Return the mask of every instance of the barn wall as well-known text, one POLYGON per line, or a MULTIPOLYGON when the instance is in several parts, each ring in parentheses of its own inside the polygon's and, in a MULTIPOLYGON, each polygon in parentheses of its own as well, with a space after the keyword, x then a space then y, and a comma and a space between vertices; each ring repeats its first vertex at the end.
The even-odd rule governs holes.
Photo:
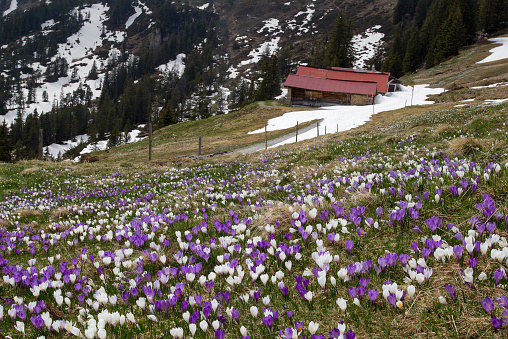
POLYGON ((351 97, 351 104, 354 105, 371 105, 372 103, 372 96, 364 95, 352 94, 351 97))
POLYGON ((307 90, 299 88, 289 88, 288 95, 291 104, 305 105, 310 106, 320 106, 324 103, 331 104, 343 104, 364 105, 368 105, 372 103, 372 96, 364 95, 341 93, 322 92, 307 90))

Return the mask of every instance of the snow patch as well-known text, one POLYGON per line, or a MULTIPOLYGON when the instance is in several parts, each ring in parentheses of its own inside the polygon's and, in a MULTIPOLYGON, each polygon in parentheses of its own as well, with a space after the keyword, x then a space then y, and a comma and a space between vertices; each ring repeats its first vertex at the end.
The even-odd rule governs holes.
MULTIPOLYGON (((317 110, 289 112, 279 117, 269 120, 267 126, 267 131, 272 131, 285 129, 293 127, 298 123, 309 122, 313 120, 322 120, 319 126, 319 135, 324 135, 326 125, 327 133, 333 133, 337 131, 346 131, 364 124, 370 119, 373 114, 403 108, 411 101, 411 88, 407 87, 401 86, 402 91, 389 93, 384 96, 380 95, 376 96, 375 101, 375 105, 359 106, 348 105, 330 106, 321 108, 317 110)), ((414 91, 413 104, 418 105, 434 103, 426 100, 428 96, 434 94, 442 93, 444 89, 438 88, 430 88, 426 85, 416 85, 414 91)), ((316 128, 298 135, 298 141, 314 138, 317 134, 316 128)), ((295 142, 295 138, 291 138, 276 145, 273 147, 295 142)), ((250 132, 248 134, 260 133, 265 132, 264 128, 250 132)))
MULTIPOLYGON (((35 109, 40 114, 50 111, 53 105, 58 103, 61 97, 71 93, 78 89, 80 82, 84 85, 88 85, 93 93, 92 99, 98 98, 101 92, 100 88, 104 78, 104 74, 99 74, 97 80, 88 80, 86 79, 95 61, 97 69, 101 62, 98 57, 93 55, 93 51, 98 47, 102 46, 103 42, 101 35, 103 32, 103 23, 107 18, 108 6, 100 4, 94 4, 80 11, 90 14, 89 20, 85 21, 79 31, 73 35, 69 37, 66 43, 59 44, 57 53, 50 61, 54 61, 57 57, 61 57, 67 60, 69 67, 68 76, 59 78, 58 81, 51 83, 44 83, 35 89, 35 103, 26 106, 23 111, 23 116, 34 113, 35 109), (71 75, 75 67, 79 81, 71 83, 71 75), (48 95, 49 101, 44 102, 42 96, 44 90, 48 95)), ((7 103, 7 107, 10 111, 5 115, 0 117, 0 123, 5 120, 9 126, 16 118, 18 107, 14 99, 12 101, 7 103)), ((119 42, 123 41, 124 37, 124 32, 119 31, 111 32, 105 29, 106 39, 113 40, 119 42)), ((47 67, 43 66, 39 63, 28 65, 36 72, 45 73, 47 67)), ((40 26, 47 29, 55 24, 52 20, 48 20, 40 26)), ((22 88, 24 97, 28 97, 28 88, 22 88)), ((22 73, 21 78, 25 79, 30 76, 22 73)), ((110 56, 114 53, 119 54, 118 50, 114 51, 110 51, 110 56)))
POLYGON ((48 20, 41 24, 41 29, 44 30, 48 28, 53 27, 55 25, 55 21, 53 19, 49 19, 51 20, 48 20))
POLYGON ((303 15, 304 15, 303 23, 299 24, 298 25, 296 19, 293 19, 287 22, 288 29, 293 30, 299 29, 298 30, 296 34, 297 36, 301 36, 303 34, 308 32, 309 30, 308 24, 310 23, 314 15, 315 11, 315 6, 312 2, 311 4, 307 5, 305 11, 301 11, 297 13, 293 18, 297 18, 303 15))
POLYGON ((363 69, 366 67, 365 63, 374 56, 377 49, 382 43, 382 39, 384 38, 384 34, 377 31, 382 27, 379 25, 371 27, 364 32, 353 37, 352 42, 355 53, 356 60, 354 64, 354 68, 363 69))
POLYGON ((489 41, 490 41, 497 44, 501 44, 501 46, 496 47, 490 50, 492 54, 486 58, 476 63, 482 64, 480 63, 486 63, 501 60, 507 58, 508 58, 508 37, 499 37, 501 38, 497 38, 489 39, 489 41))
POLYGON ((260 60, 262 55, 267 51, 271 55, 278 50, 278 46, 280 39, 280 37, 275 37, 268 41, 263 43, 257 48, 251 51, 249 54, 250 59, 242 61, 239 65, 239 67, 241 67, 249 64, 256 63, 260 60))
POLYGON ((479 89, 488 88, 501 87, 508 86, 508 82, 500 82, 502 83, 497 83, 489 85, 483 86, 479 86, 471 87, 471 89, 479 89))
POLYGON ((44 154, 48 153, 52 156, 50 157, 56 158, 60 155, 61 156, 62 155, 67 151, 77 146, 81 143, 85 143, 89 141, 89 136, 87 135, 79 135, 73 140, 75 141, 71 140, 66 141, 61 144, 57 144, 55 143, 48 146, 44 147, 44 154))
POLYGON ((263 21, 264 25, 259 31, 258 29, 258 33, 263 33, 266 29, 267 33, 278 34, 283 33, 279 24, 279 20, 274 18, 272 18, 263 21))
POLYGON ((185 64, 184 60, 186 56, 187 55, 183 53, 176 55, 176 60, 172 60, 164 64, 157 67, 158 70, 165 73, 172 72, 176 72, 180 77, 183 75, 185 68, 185 64))
POLYGON ((3 12, 3 15, 4 17, 10 13, 17 9, 18 5, 17 0, 11 0, 10 6, 7 10, 3 12))
POLYGON ((127 20, 125 26, 125 27, 127 30, 142 13, 143 12, 142 8, 138 7, 135 7, 135 13, 130 16, 127 20))

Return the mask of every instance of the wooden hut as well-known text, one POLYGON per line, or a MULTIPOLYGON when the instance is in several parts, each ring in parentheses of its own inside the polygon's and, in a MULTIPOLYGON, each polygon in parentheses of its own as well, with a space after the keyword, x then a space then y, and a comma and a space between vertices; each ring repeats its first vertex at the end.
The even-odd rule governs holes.
POLYGON ((305 66, 300 66, 295 74, 290 74, 283 85, 288 89, 288 103, 312 106, 320 106, 328 104, 341 104, 368 105, 373 103, 373 99, 375 95, 395 91, 400 80, 390 77, 389 73, 373 71, 358 70, 343 68, 322 69, 305 66))

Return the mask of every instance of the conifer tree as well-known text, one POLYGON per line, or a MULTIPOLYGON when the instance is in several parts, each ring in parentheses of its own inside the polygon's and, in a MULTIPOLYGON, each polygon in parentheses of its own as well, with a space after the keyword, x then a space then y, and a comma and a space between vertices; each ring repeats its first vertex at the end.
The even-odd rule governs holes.
POLYGON ((459 49, 465 42, 465 27, 463 23, 461 10, 457 2, 450 10, 447 19, 442 25, 437 36, 435 37, 431 47, 432 49, 433 59, 432 64, 436 65, 440 63, 450 56, 457 55, 459 49))
POLYGON ((385 60, 382 68, 383 70, 391 73, 394 77, 399 77, 403 75, 403 60, 405 53, 403 39, 403 26, 400 22, 396 30, 391 47, 385 60))
POLYGON ((158 127, 161 128, 178 122, 177 115, 177 113, 171 109, 171 104, 167 104, 161 111, 159 117, 158 127))
POLYGON ((481 0, 480 11, 480 27, 483 31, 487 33, 491 33, 496 31, 508 25, 508 0, 481 0))
POLYGON ((353 35, 352 28, 352 24, 351 20, 347 18, 345 14, 339 12, 332 29, 326 46, 325 59, 325 67, 329 68, 334 67, 341 67, 350 68, 353 66, 354 58, 354 52, 352 42, 353 35))
POLYGON ((421 49, 420 43, 419 30, 417 26, 414 26, 412 30, 411 35, 407 44, 405 56, 403 60, 403 72, 407 73, 415 71, 422 62, 421 49))
POLYGON ((11 157, 12 147, 10 142, 9 129, 5 120, 4 120, 2 124, 1 126, 0 124, 0 162, 9 162, 11 161, 11 157))
POLYGON ((96 80, 98 78, 98 74, 97 69, 96 62, 95 59, 90 70, 88 74, 88 79, 91 80, 96 80))

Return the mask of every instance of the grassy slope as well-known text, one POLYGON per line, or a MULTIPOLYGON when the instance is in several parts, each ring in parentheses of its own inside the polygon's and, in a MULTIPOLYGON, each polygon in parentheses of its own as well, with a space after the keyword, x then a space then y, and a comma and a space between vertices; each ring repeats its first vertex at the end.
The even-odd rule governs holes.
MULTIPOLYGON (((166 163, 179 156, 191 155, 198 156, 198 137, 202 135, 202 151, 203 155, 235 150, 245 146, 264 141, 265 137, 264 133, 254 134, 247 134, 251 131, 262 128, 268 120, 295 109, 282 106, 270 102, 266 104, 254 103, 238 111, 225 115, 217 116, 199 121, 190 121, 166 127, 154 132, 152 146, 152 159, 160 163, 166 163)), ((148 156, 148 138, 138 143, 125 145, 101 152, 92 153, 105 162, 119 164, 124 162, 130 164, 146 163, 148 156)), ((268 138, 274 138, 294 131, 294 127, 288 130, 268 132, 268 138)), ((300 125, 304 127, 310 123, 300 125)))
MULTIPOLYGON (((190 164, 191 175, 210 175, 218 179, 233 180, 233 173, 245 176, 238 182, 260 190, 254 198, 284 202, 275 208, 263 207, 257 210, 238 205, 219 205, 216 211, 207 210, 210 218, 223 219, 231 208, 243 216, 255 216, 255 227, 281 220, 281 228, 275 231, 277 243, 285 242, 283 235, 289 230, 290 204, 285 203, 288 193, 273 190, 274 185, 291 185, 295 194, 306 189, 308 183, 314 191, 314 184, 321 179, 345 176, 352 177, 362 173, 388 173, 390 168, 396 171, 407 171, 424 159, 467 159, 486 167, 491 161, 504 165, 508 160, 508 105, 488 106, 474 103, 466 107, 455 107, 453 101, 429 106, 414 107, 375 115, 371 122, 353 130, 245 156, 218 158, 218 163, 225 160, 248 161, 243 168, 227 161, 225 166, 210 170, 204 168, 211 160, 200 161, 190 164), (245 169, 263 168, 280 171, 277 177, 260 178, 245 175, 245 169)), ((310 257, 316 246, 311 243, 302 247, 302 261, 293 260, 293 274, 286 273, 285 283, 291 287, 290 298, 285 300, 276 286, 263 287, 263 296, 271 294, 271 305, 281 313, 278 328, 292 325, 283 314, 284 306, 295 311, 295 319, 305 321, 305 329, 310 320, 320 322, 319 333, 327 332, 342 320, 362 338, 445 338, 499 338, 508 336, 507 329, 493 332, 490 318, 478 302, 486 296, 494 298, 506 292, 506 287, 494 287, 492 273, 503 265, 479 254, 474 289, 467 287, 462 281, 459 271, 467 267, 467 258, 460 264, 453 257, 442 264, 431 257, 428 262, 434 271, 429 283, 418 285, 414 300, 405 300, 403 309, 392 308, 380 296, 373 308, 364 295, 361 308, 354 305, 346 290, 359 284, 358 279, 344 283, 339 282, 334 289, 328 281, 326 290, 321 290, 315 278, 310 277, 310 289, 315 292, 312 303, 304 302, 294 290, 294 275, 317 266, 310 257), (452 303, 444 288, 445 283, 456 285, 457 297, 452 303), (347 314, 342 313, 334 302, 339 296, 348 299, 347 314), (488 278, 484 283, 477 279, 480 271, 486 271, 488 278), (443 305, 436 300, 440 295, 445 297, 450 305, 443 305)), ((424 221, 432 216, 443 217, 443 228, 437 233, 452 246, 459 243, 444 225, 454 222, 464 235, 472 227, 467 219, 480 215, 474 204, 481 202, 483 193, 492 196, 499 212, 508 214, 508 170, 503 166, 498 176, 492 174, 489 181, 480 179, 477 192, 466 190, 461 197, 454 196, 448 188, 461 182, 451 176, 436 176, 424 181, 391 182, 387 180, 368 192, 359 190, 345 191, 343 186, 333 192, 333 198, 342 199, 347 214, 350 207, 366 206, 365 215, 377 219, 375 209, 380 206, 385 210, 378 230, 366 226, 367 235, 357 236, 351 223, 347 226, 353 234, 341 234, 339 245, 332 245, 324 235, 325 245, 331 254, 340 256, 340 265, 332 264, 331 273, 336 277, 337 268, 362 260, 375 259, 387 252, 410 253, 410 243, 417 240, 422 248, 419 234, 410 230, 417 224, 429 238, 431 234, 424 221), (416 198, 430 191, 431 199, 423 204, 418 221, 412 222, 407 215, 402 227, 391 227, 385 224, 389 213, 404 196, 383 194, 379 191, 393 186, 416 198), (443 189, 444 204, 431 202, 437 185, 443 189), (355 240, 355 246, 349 255, 344 247, 345 239, 355 240)), ((100 162, 76 165, 27 162, 0 166, 0 196, 23 195, 23 187, 65 187, 64 179, 72 185, 88 188, 112 187, 115 179, 107 176, 122 171, 122 185, 152 183, 151 178, 170 183, 174 180, 159 176, 161 171, 172 168, 170 157, 193 151, 199 134, 216 140, 204 153, 223 150, 226 146, 252 143, 263 136, 250 136, 245 140, 246 132, 263 126, 266 119, 282 113, 286 108, 262 108, 254 105, 232 115, 167 127, 156 133, 154 159, 166 162, 166 167, 149 166, 145 160, 146 142, 116 148, 99 154, 100 162), (177 141, 166 141, 176 133, 177 141)), ((20 224, 44 228, 52 221, 100 218, 106 224, 119 215, 113 210, 109 216, 85 212, 84 218, 70 208, 62 212, 21 210, 15 213, 20 224)), ((115 329, 115 336, 165 337, 172 326, 187 326, 179 316, 159 317, 160 324, 152 325, 139 310, 133 309, 144 333, 131 326, 126 330, 115 329)), ((233 305, 241 309, 241 324, 247 327, 252 338, 275 337, 249 315, 249 308, 234 300, 233 305)), ((448 80, 441 80, 437 70, 429 70, 414 76, 414 80, 450 86, 462 77, 453 76, 453 72, 465 72, 461 66, 456 71, 440 68, 448 80)), ((385 281, 396 281, 402 287, 404 274, 400 264, 380 275, 370 274, 369 288, 380 288, 385 281)), ((449 60, 449 66, 467 64, 479 59, 483 45, 467 50, 459 56, 461 61, 449 60)), ((461 85, 479 81, 493 67, 498 67, 497 75, 508 63, 504 61, 482 67, 467 74, 480 73, 461 85)), ((234 297, 263 286, 259 280, 252 284, 247 274, 243 284, 236 287, 234 297)), ((30 293, 20 289, 13 290, 0 280, 0 296, 23 295, 30 301, 30 293)), ((163 191, 159 191, 160 209, 175 204, 163 191)), ((270 275, 285 267, 271 258, 266 265, 270 275)), ((18 256, 7 256, 12 262, 25 265, 31 255, 25 254, 18 256)), ((503 237, 508 236, 506 223, 500 218, 496 233, 503 237)), ((63 258, 70 259, 76 249, 63 243, 63 258)), ((226 338, 235 338, 240 335, 233 322, 226 338)), ((171 230, 188 230, 188 223, 176 223, 171 230)), ((144 267, 154 275, 162 266, 158 264, 144 267)), ((16 333, 8 319, 3 325, 8 333, 16 333)), ((203 197, 188 201, 191 207, 200 205, 203 197)), ((327 199, 318 211, 330 208, 331 204, 327 199)), ((86 242, 83 246, 95 249, 95 242, 86 242)), ((453 92, 462 97, 461 91, 450 89, 448 99, 453 92)), ((10 230, 15 228, 9 221, 2 221, 10 230)), ((37 260, 46 264, 46 255, 41 255, 37 260)), ((267 236, 264 232, 253 228, 253 233, 267 236)), ((169 258, 177 250, 171 247, 167 254, 169 258)), ((173 232, 167 232, 168 238, 175 242, 173 232)), ((78 312, 74 302, 69 314, 78 312)), ((93 281, 101 281, 91 269, 93 281)), ((182 164, 176 163, 176 168, 185 168, 182 164)), ((123 314, 130 309, 121 306, 123 314)), ((170 265, 179 265, 170 258, 170 265)), ((317 220, 307 224, 316 226, 317 220)), ((472 172, 465 175, 471 180, 472 172)), ((498 78, 488 83, 500 82, 498 78)))

